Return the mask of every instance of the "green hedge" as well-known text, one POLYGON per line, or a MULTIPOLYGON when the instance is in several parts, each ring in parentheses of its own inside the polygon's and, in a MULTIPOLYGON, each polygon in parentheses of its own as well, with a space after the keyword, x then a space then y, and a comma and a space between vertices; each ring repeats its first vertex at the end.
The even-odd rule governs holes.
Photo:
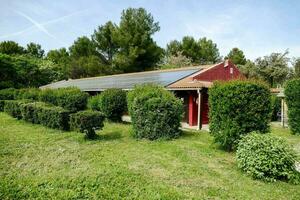
POLYGON ((137 138, 146 138, 152 140, 163 138, 167 139, 174 138, 180 135, 182 133, 179 129, 183 111, 183 107, 182 102, 178 99, 170 92, 159 86, 153 85, 143 85, 139 86, 136 86, 133 91, 128 92, 128 104, 129 112, 131 117, 133 128, 133 136, 137 138))
POLYGON ((264 133, 269 132, 269 123, 271 119, 271 96, 269 88, 263 83, 252 81, 233 80, 235 81, 223 82, 216 82, 209 91, 209 104, 210 110, 209 114, 210 122, 210 133, 214 136, 215 142, 219 143, 225 150, 234 150, 239 141, 242 136, 253 131, 258 131, 264 133))
POLYGON ((38 101, 39 99, 39 97, 41 90, 37 88, 22 88, 24 89, 20 89, 16 90, 14 99, 26 99, 38 101))
POLYGON ((238 167, 254 178, 269 181, 282 180, 286 180, 296 182, 299 180, 299 172, 296 172, 295 165, 297 158, 295 151, 289 146, 287 142, 281 138, 276 137, 268 134, 261 134, 253 133, 246 136, 239 142, 236 155, 237 159, 238 167))
POLYGON ((0 90, 0 100, 14 100, 15 98, 15 94, 17 90, 18 89, 11 88, 7 88, 9 89, 4 89, 0 90))
POLYGON ((120 89, 110 89, 103 91, 100 96, 99 106, 100 110, 105 116, 108 119, 114 121, 121 121, 121 118, 124 113, 126 110, 127 105, 126 96, 126 92, 120 89))
POLYGON ((87 100, 89 95, 87 93, 83 92, 76 88, 61 88, 59 89, 46 89, 41 91, 40 96, 40 101, 52 104, 58 106, 62 107, 65 109, 71 111, 69 112, 74 112, 85 109, 87 104, 87 100))
POLYGON ((272 118, 271 116, 272 121, 278 121, 279 119, 278 113, 281 111, 281 99, 278 97, 274 95, 271 95, 271 99, 272 111, 272 118))
POLYGON ((300 134, 300 79, 293 79, 295 80, 291 80, 286 83, 284 93, 285 93, 285 97, 288 109, 288 122, 290 129, 293 134, 300 134))
POLYGON ((23 104, 25 104, 29 102, 25 100, 7 100, 5 101, 4 102, 4 112, 5 112, 13 117, 18 119, 22 119, 21 106, 23 104))
POLYGON ((88 109, 96 111, 100 111, 100 107, 99 104, 101 96, 102 95, 98 94, 97 95, 89 97, 88 100, 88 101, 87 105, 88 109))
POLYGON ((102 129, 103 125, 103 122, 105 118, 103 114, 100 112, 96 111, 92 111, 86 110, 88 111, 80 111, 76 113, 70 115, 70 126, 72 130, 75 130, 80 132, 85 133, 87 138, 92 139, 95 137, 95 130, 102 129))
POLYGON ((4 110, 4 106, 5 100, 0 100, 0 112, 3 112, 4 110))
POLYGON ((41 124, 48 127, 56 129, 65 130, 69 130, 69 116, 70 112, 60 107, 51 105, 41 102, 34 102, 32 103, 22 104, 21 107, 21 114, 23 119, 29 122, 37 124, 41 124))

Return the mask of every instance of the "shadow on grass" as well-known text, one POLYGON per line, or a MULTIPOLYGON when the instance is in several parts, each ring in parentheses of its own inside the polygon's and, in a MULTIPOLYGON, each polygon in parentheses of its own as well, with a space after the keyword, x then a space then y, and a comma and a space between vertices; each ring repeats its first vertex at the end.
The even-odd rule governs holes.
POLYGON ((116 140, 122 138, 122 136, 120 132, 116 131, 112 132, 110 132, 103 135, 102 135, 100 131, 99 135, 100 134, 99 136, 98 134, 94 136, 95 137, 91 139, 85 138, 87 140, 91 140, 98 141, 96 140, 103 141, 107 141, 116 140))

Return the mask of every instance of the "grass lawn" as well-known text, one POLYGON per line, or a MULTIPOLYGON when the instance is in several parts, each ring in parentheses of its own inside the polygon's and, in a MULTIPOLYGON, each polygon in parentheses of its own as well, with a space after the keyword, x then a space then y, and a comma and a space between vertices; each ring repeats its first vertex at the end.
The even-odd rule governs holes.
MULTIPOLYGON (((105 124, 104 130, 99 132, 100 138, 94 141, 85 141, 82 134, 74 132, 64 132, 43 127, 39 125, 35 125, 14 119, 4 113, 0 113, 0 199, 122 199, 250 199, 300 199, 300 186, 282 182, 269 183, 253 180, 245 175, 236 168, 234 153, 228 153, 218 149, 216 145, 212 144, 212 137, 206 132, 186 132, 181 138, 170 141, 158 141, 152 142, 144 140, 138 141, 130 137, 131 125, 109 123, 105 124)), ((286 129, 273 128, 272 133, 286 138, 300 152, 300 137, 290 135, 286 129)))

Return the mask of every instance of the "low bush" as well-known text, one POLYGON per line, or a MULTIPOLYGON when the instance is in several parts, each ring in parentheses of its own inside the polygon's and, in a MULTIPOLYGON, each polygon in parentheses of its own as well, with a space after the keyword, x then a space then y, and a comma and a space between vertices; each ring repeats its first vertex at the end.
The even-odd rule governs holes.
POLYGON ((225 150, 234 150, 239 141, 242 136, 253 131, 258 131, 262 133, 265 133, 269 131, 269 123, 271 119, 271 96, 269 88, 262 83, 253 81, 233 80, 235 81, 223 82, 216 82, 209 91, 209 106, 210 110, 209 114, 210 124, 210 132, 214 137, 215 142, 219 143, 225 150))
POLYGON ((48 127, 63 130, 69 130, 69 116, 70 112, 69 111, 57 106, 42 105, 38 105, 36 106, 37 112, 36 110, 37 114, 38 123, 48 127))
POLYGON ((41 91, 40 96, 40 101, 52 104, 63 108, 70 111, 70 112, 74 112, 85 109, 87 105, 88 94, 79 90, 79 89, 70 87, 72 88, 49 89, 46 89, 41 91))
POLYGON ((0 100, 14 100, 15 94, 17 90, 18 89, 11 88, 7 88, 9 89, 4 89, 0 90, 0 100))
POLYGON ((41 90, 37 88, 22 88, 24 89, 20 89, 16 90, 14 99, 26 99, 38 101, 39 99, 39 97, 41 90))
POLYGON ((146 138, 152 140, 163 138, 167 139, 174 138, 180 135, 181 131, 179 129, 183 111, 183 107, 182 102, 178 99, 170 92, 159 86, 153 85, 143 85, 139 86, 136 86, 133 91, 128 92, 128 106, 131 117, 133 128, 133 136, 137 138, 146 138))
POLYGON ((22 104, 21 107, 21 112, 22 118, 26 121, 37 124, 41 124, 48 127, 56 129, 65 130, 69 130, 69 111, 66 110, 60 107, 51 105, 41 102, 34 102, 32 103, 22 104))
POLYGON ((96 111, 92 111, 86 110, 88 111, 80 111, 76 113, 71 114, 70 117, 70 126, 72 130, 78 131, 82 133, 85 133, 87 138, 92 139, 95 137, 95 130, 98 130, 103 128, 104 115, 100 112, 96 111))
POLYGON ((100 94, 99 103, 99 110, 104 114, 106 118, 112 121, 117 121, 115 122, 121 121, 121 118, 122 116, 126 110, 127 105, 126 100, 126 92, 120 89, 109 89, 104 91, 100 94))
POLYGON ((6 100, 4 103, 4 112, 5 112, 13 117, 18 119, 22 119, 21 109, 21 105, 24 104, 28 103, 28 101, 20 100, 6 100))
POLYGON ((297 157, 296 154, 286 141, 281 138, 276 137, 268 134, 261 134, 253 133, 248 135, 241 139, 238 145, 237 152, 236 154, 237 158, 238 167, 244 171, 249 175, 256 179, 260 179, 268 181, 282 180, 286 180, 294 182, 298 182, 299 172, 298 173, 295 168, 295 165, 297 157))
POLYGON ((281 99, 278 97, 274 95, 271 96, 272 113, 272 118, 271 116, 272 121, 278 121, 279 119, 278 113, 281 111, 281 99))
POLYGON ((4 110, 4 106, 5 100, 0 100, 0 112, 3 112, 4 110))
POLYGON ((284 92, 285 93, 285 97, 288 109, 288 122, 290 129, 293 134, 300 134, 300 79, 295 79, 293 80, 287 81, 284 92))
POLYGON ((99 94, 94 96, 89 97, 87 105, 88 109, 96 111, 100 111, 100 107, 99 104, 101 95, 99 94))

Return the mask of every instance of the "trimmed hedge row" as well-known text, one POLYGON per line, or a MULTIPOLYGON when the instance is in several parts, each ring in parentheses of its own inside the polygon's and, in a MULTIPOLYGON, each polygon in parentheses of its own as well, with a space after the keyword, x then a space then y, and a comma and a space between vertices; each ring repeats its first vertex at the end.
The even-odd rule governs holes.
POLYGON ((284 93, 285 93, 285 97, 288 109, 288 123, 290 127, 292 134, 300 134, 300 79, 293 79, 295 80, 291 80, 286 83, 284 93))
POLYGON ((178 99, 170 92, 159 86, 155 85, 142 85, 140 86, 136 86, 133 91, 128 92, 128 104, 129 112, 131 117, 133 128, 133 136, 137 138, 146 138, 152 140, 163 138, 164 139, 169 139, 177 137, 182 133, 179 129, 183 111, 183 107, 182 102, 178 99))
POLYGON ((86 110, 88 111, 80 111, 76 113, 70 115, 70 126, 72 130, 78 131, 82 133, 85 133, 87 138, 92 139, 96 136, 95 131, 96 130, 102 129, 104 125, 103 122, 105 118, 103 114, 101 112, 95 111, 90 111, 86 110))
POLYGON ((71 111, 69 112, 74 112, 85 109, 87 104, 88 94, 79 90, 80 89, 69 87, 71 88, 49 89, 41 90, 36 88, 16 89, 11 89, 13 88, 8 89, 0 90, 0 100, 17 100, 28 99, 36 101, 39 101, 52 104, 58 106, 62 107, 65 109, 71 111))
POLYGON ((50 128, 58 129, 63 130, 69 130, 69 116, 70 112, 62 108, 57 106, 53 106, 42 102, 33 102, 35 103, 22 104, 21 106, 21 110, 22 118, 26 121, 37 124, 41 124, 50 128))
POLYGON ((0 90, 0 100, 14 100, 15 98, 15 94, 17 90, 18 89, 10 88, 6 88, 8 89, 4 89, 0 90))
POLYGON ((242 136, 253 131, 258 131, 264 133, 269 132, 269 123, 271 119, 271 96, 269 88, 264 84, 259 82, 251 81, 233 80, 235 81, 223 82, 216 82, 209 91, 209 104, 210 110, 209 114, 210 122, 210 133, 214 136, 215 142, 219 143, 225 150, 234 150, 242 136))
POLYGON ((5 100, 0 100, 0 112, 3 112, 4 110, 4 106, 5 100))
POLYGON ((105 117, 101 112, 95 111, 80 111, 76 113, 71 114, 69 111, 57 106, 50 105, 43 102, 31 102, 23 100, 4 100, 0 101, 0 105, 4 104, 4 111, 13 117, 18 119, 22 119, 29 122, 36 124, 40 124, 51 128, 63 130, 70 130, 70 124, 72 129, 80 132, 85 133, 88 138, 93 138, 95 135, 95 130, 101 129, 104 125, 103 124, 105 117))
POLYGON ((75 112, 80 110, 84 110, 86 108, 88 97, 89 96, 87 93, 83 92, 76 88, 62 88, 58 89, 54 89, 56 90, 50 89, 46 89, 41 91, 40 94, 40 101, 52 104, 58 106, 62 107, 67 110, 71 112, 75 112))
POLYGON ((22 100, 7 100, 4 104, 4 111, 13 117, 19 119, 23 119, 26 121, 37 124, 41 124, 48 127, 63 130, 69 130, 69 111, 66 110, 60 107, 49 105, 42 102, 30 102, 22 100))
POLYGON ((269 134, 262 134, 252 133, 242 138, 238 145, 237 152, 236 154, 237 158, 238 167, 244 171, 249 175, 256 179, 261 179, 267 181, 285 180, 290 181, 295 183, 299 183, 299 172, 296 171, 295 165, 297 158, 297 156, 295 152, 292 148, 284 139, 273 136, 269 134))
POLYGON ((23 104, 25 104, 29 102, 30 101, 24 100, 7 100, 5 101, 4 102, 4 112, 5 112, 13 117, 18 119, 22 119, 21 106, 23 104))

